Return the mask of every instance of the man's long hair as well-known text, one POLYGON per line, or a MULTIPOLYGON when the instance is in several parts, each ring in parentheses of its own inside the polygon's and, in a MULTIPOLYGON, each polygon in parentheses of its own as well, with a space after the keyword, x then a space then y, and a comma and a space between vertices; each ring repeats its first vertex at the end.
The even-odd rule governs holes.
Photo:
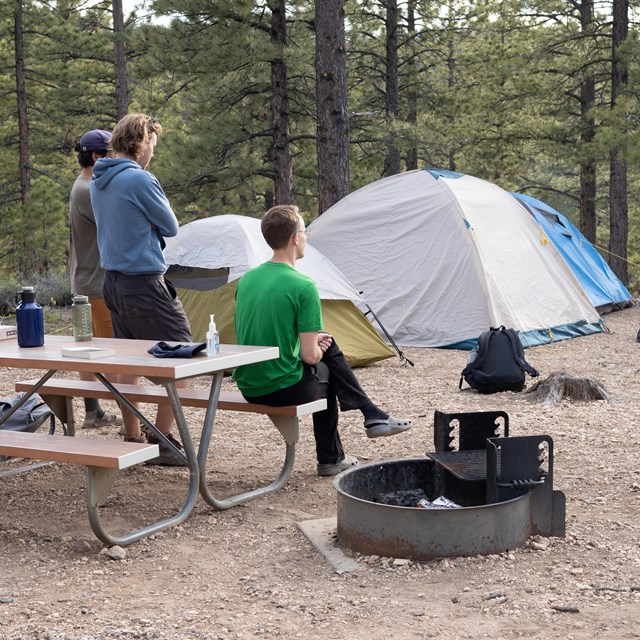
POLYGON ((149 142, 151 134, 154 133, 159 137, 162 130, 161 126, 153 117, 140 113, 133 113, 125 116, 118 122, 112 134, 111 141, 111 148, 116 153, 121 153, 130 158, 135 160, 139 160, 149 142))

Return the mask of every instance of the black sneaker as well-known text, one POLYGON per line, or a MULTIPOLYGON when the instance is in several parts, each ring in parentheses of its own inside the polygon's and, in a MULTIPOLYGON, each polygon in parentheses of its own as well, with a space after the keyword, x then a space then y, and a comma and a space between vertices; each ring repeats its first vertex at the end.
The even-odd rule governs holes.
MULTIPOLYGON (((150 444, 159 444, 159 456, 153 459, 146 461, 145 464, 151 465, 174 466, 186 467, 188 466, 187 462, 180 457, 172 450, 161 442, 159 438, 154 435, 147 435, 147 442, 150 444)), ((166 438, 171 441, 172 444, 181 451, 184 451, 182 444, 174 438, 172 434, 166 434, 166 438)))

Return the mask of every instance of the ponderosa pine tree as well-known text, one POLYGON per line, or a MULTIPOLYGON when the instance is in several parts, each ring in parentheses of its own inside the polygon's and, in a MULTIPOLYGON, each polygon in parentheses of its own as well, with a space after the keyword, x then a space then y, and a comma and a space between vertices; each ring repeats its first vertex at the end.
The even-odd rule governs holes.
MULTIPOLYGON (((588 155, 580 162, 579 229, 589 242, 596 243, 596 190, 597 164, 593 156, 588 155)), ((582 124, 580 136, 582 144, 582 148, 588 150, 596 134, 596 124, 594 112, 596 105, 596 80, 592 65, 587 65, 580 87, 580 111, 582 124)), ((594 29, 595 25, 594 8, 594 0, 579 0, 578 5, 582 34, 587 38, 595 37, 594 29)))
POLYGON ((115 96, 116 118, 118 122, 122 117, 128 113, 129 99, 125 34, 125 28, 123 7, 122 0, 112 0, 113 29, 114 43, 115 96))
POLYGON ((344 0, 324 0, 315 4, 317 137, 318 213, 319 215, 348 194, 350 189, 349 158, 349 124, 347 110, 347 93, 346 82, 344 0))
MULTIPOLYGON (((24 1, 11 4, 12 14, 9 21, 6 13, 0 13, 0 28, 10 30, 13 37, 7 41, 12 45, 10 84, 1 77, 3 98, 0 102, 0 134, 15 153, 14 173, 3 164, 2 182, 12 211, 5 210, 9 233, 5 233, 0 241, 0 251, 4 257, 2 267, 12 273, 44 272, 65 267, 68 243, 67 218, 68 195, 77 165, 73 145, 82 131, 106 124, 104 119, 96 119, 96 71, 101 65, 83 60, 83 54, 98 56, 100 50, 99 39, 92 40, 90 47, 83 48, 82 43, 89 43, 87 21, 93 19, 100 11, 87 12, 79 10, 80 0, 62 0, 52 8, 38 2, 24 1), (82 113, 90 114, 83 122, 82 113)), ((2 48, 2 55, 8 63, 7 48, 2 48)), ((109 84, 105 82, 105 96, 109 84)))
MULTIPOLYGON (((610 187, 609 191, 610 207, 610 234, 609 247, 610 257, 609 262, 613 271, 624 283, 628 283, 627 254, 628 222, 627 183, 627 165, 625 151, 626 126, 622 123, 619 135, 620 142, 614 142, 610 154, 610 187)), ((614 113, 619 107, 618 103, 620 96, 624 93, 628 80, 627 64, 620 52, 628 36, 629 12, 629 0, 613 0, 612 44, 611 67, 611 109, 614 113)))
MULTIPOLYGON (((181 77, 174 92, 163 94, 164 102, 157 106, 163 111, 175 109, 180 115, 179 128, 195 132, 187 138, 168 130, 164 141, 172 150, 170 178, 166 184, 169 191, 181 191, 191 208, 236 213, 240 210, 256 215, 273 202, 292 201, 293 195, 292 143, 299 157, 308 157, 308 150, 299 150, 313 132, 309 103, 313 96, 308 92, 312 36, 304 16, 303 2, 270 1, 257 3, 184 2, 184 12, 180 2, 158 2, 156 6, 175 17, 169 28, 149 28, 149 69, 139 72, 167 84, 171 78, 181 77), (309 44, 307 57, 299 46, 291 54, 288 44, 290 30, 295 41, 309 44), (199 162, 189 162, 206 147, 208 151, 199 162), (288 79, 291 65, 295 70, 293 83, 288 79)), ((315 180, 315 171, 309 170, 299 177, 300 188, 296 197, 305 209, 311 176, 315 180)))

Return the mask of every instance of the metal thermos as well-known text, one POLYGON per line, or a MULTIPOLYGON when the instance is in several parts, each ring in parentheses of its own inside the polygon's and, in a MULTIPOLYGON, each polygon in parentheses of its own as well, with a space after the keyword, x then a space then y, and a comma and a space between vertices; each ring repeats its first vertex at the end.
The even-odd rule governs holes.
POLYGON ((93 336, 92 331, 92 323, 91 306, 87 296, 81 295, 74 295, 72 301, 72 315, 73 335, 75 341, 86 341, 91 340, 93 336))
POLYGON ((35 292, 33 287, 25 286, 21 291, 16 293, 16 302, 19 303, 16 309, 17 338, 19 347, 38 347, 44 345, 44 326, 43 309, 35 300, 35 292))

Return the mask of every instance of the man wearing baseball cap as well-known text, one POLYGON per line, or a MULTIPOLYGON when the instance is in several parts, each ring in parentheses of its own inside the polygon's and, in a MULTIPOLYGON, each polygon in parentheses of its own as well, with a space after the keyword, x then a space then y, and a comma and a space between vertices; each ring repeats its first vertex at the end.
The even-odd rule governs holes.
MULTIPOLYGON (((89 188, 95 162, 109 153, 111 135, 109 131, 95 129, 85 133, 76 146, 81 172, 75 182, 71 191, 69 207, 69 218, 71 237, 69 264, 73 294, 88 296, 92 313, 93 335, 97 337, 113 337, 111 316, 102 296, 102 284, 104 272, 101 268, 96 236, 96 226, 90 198, 89 188)), ((107 413, 100 407, 98 399, 85 399, 85 418, 81 428, 101 427, 122 424, 122 419, 113 414, 107 413)), ((94 380, 92 374, 80 373, 82 380, 94 380)))

